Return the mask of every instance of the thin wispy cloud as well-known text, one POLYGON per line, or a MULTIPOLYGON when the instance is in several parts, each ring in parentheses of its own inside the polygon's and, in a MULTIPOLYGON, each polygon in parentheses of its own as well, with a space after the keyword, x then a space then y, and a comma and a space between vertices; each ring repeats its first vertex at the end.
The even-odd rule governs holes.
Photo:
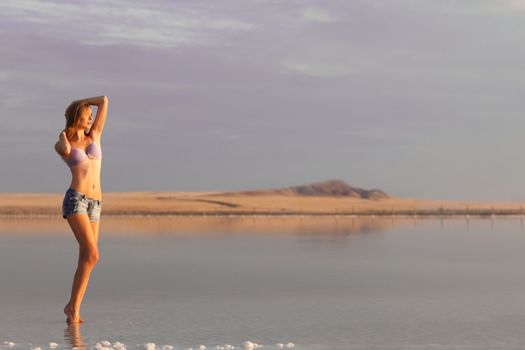
POLYGON ((343 64, 340 65, 329 62, 312 62, 285 60, 282 64, 284 69, 295 73, 313 77, 322 78, 345 78, 358 70, 352 68, 349 64, 345 65, 343 64))
POLYGON ((507 13, 518 10, 525 10, 525 0, 499 0, 495 1, 491 0, 463 0, 459 1, 455 0, 431 1, 426 0, 422 1, 414 0, 397 2, 404 5, 408 5, 413 8, 423 9, 428 12, 441 13, 445 13, 470 16, 482 16, 500 13, 507 13))
POLYGON ((333 22, 337 21, 336 17, 333 15, 319 8, 307 7, 301 11, 302 18, 305 20, 313 22, 319 22, 324 23, 329 22, 333 22))
POLYGON ((33 0, 7 0, 0 3, 0 10, 5 16, 14 17, 23 22, 32 22, 46 25, 46 31, 63 36, 74 37, 84 43, 93 45, 130 44, 145 46, 151 46, 171 48, 183 46, 196 46, 210 44, 216 45, 221 31, 245 31, 251 29, 251 24, 241 20, 209 12, 206 8, 194 7, 189 4, 175 2, 163 4, 136 2, 131 5, 126 1, 58 2, 45 2, 33 0), (68 28, 67 32, 63 32, 64 25, 68 28))

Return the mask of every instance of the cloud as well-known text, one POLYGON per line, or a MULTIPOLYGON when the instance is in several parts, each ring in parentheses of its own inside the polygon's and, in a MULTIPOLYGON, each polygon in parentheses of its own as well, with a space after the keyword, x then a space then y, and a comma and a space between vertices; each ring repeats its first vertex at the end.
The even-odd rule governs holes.
POLYGON ((0 13, 12 21, 27 22, 42 26, 42 30, 58 33, 62 36, 69 36, 89 45, 131 44, 142 46, 174 47, 185 46, 196 46, 210 44, 217 45, 217 40, 221 32, 249 31, 253 27, 250 23, 213 12, 206 8, 197 6, 189 6, 183 3, 176 3, 168 5, 135 3, 131 7, 129 3, 121 0, 103 1, 96 1, 88 3, 67 2, 63 3, 53 2, 44 2, 32 0, 7 0, 0 3, 0 13))
POLYGON ((468 16, 487 15, 501 13, 508 13, 517 10, 525 10, 525 0, 499 0, 495 1, 491 0, 463 0, 461 1, 451 0, 437 2, 429 1, 431 2, 426 1, 428 6, 428 10, 441 12, 449 14, 464 15, 468 16))
POLYGON ((340 65, 332 64, 328 62, 322 63, 316 63, 303 61, 293 60, 285 60, 282 64, 282 66, 286 71, 312 77, 323 78, 341 78, 350 75, 354 72, 349 65, 340 65))
POLYGON ((336 18, 322 9, 310 7, 306 7, 308 8, 303 9, 301 14, 303 19, 307 21, 316 22, 335 22, 336 18))

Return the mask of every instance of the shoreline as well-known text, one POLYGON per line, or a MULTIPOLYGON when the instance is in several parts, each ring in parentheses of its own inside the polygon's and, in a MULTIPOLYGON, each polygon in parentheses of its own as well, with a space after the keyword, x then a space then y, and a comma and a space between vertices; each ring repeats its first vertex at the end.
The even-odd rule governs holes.
MULTIPOLYGON (((405 198, 366 199, 340 196, 274 195, 256 194, 237 194, 214 192, 112 192, 103 194, 102 216, 145 217, 313 217, 329 216, 338 217, 458 217, 470 217, 525 216, 525 202, 495 202, 436 200, 405 198)), ((61 216, 63 193, 0 193, 0 217, 25 217, 46 216, 50 217, 61 216)))
MULTIPOLYGON (((360 217, 364 217, 368 218, 372 217, 413 218, 439 218, 476 217, 480 218, 493 217, 525 217, 525 214, 522 210, 510 209, 488 210, 473 210, 467 211, 451 210, 437 211, 433 210, 411 211, 402 210, 398 211, 381 211, 343 212, 298 212, 290 211, 258 212, 254 213, 248 212, 186 212, 127 212, 117 213, 119 212, 102 213, 103 216, 110 217, 156 218, 159 217, 205 217, 209 218, 216 217, 251 217, 255 218, 266 217, 278 217, 282 218, 287 217, 343 217, 347 218, 360 217)), ((0 212, 0 218, 56 218, 61 217, 61 213, 51 213, 30 211, 25 213, 15 212, 8 213, 6 212, 0 212)))

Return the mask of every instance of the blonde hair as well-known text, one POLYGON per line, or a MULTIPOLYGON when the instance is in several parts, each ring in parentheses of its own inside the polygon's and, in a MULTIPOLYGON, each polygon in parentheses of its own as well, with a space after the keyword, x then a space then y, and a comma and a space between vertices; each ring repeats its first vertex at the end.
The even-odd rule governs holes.
POLYGON ((76 132, 78 128, 78 123, 79 117, 85 109, 90 108, 89 103, 85 102, 81 102, 73 101, 66 109, 65 114, 66 122, 66 126, 65 130, 67 139, 69 140, 73 137, 76 132))

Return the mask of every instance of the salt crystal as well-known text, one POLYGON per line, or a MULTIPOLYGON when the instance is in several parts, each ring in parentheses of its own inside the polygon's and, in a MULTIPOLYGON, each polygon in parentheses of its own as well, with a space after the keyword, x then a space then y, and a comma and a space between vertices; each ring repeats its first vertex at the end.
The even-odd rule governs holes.
POLYGON ((155 350, 156 346, 155 343, 146 343, 144 344, 143 345, 144 349, 147 350, 155 350))
POLYGON ((118 342, 113 343, 112 348, 116 350, 126 350, 126 345, 122 343, 117 341, 118 342))
POLYGON ((246 341, 241 344, 243 345, 245 350, 251 350, 255 349, 255 344, 249 341, 246 341))

